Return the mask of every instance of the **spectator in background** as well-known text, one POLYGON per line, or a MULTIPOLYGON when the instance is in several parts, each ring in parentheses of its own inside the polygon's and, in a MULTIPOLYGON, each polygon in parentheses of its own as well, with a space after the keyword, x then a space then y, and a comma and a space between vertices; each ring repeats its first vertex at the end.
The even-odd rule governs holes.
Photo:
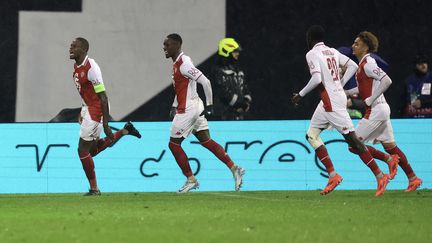
POLYGON ((212 78, 215 82, 216 99, 215 108, 216 114, 219 115, 222 120, 243 120, 245 114, 249 111, 252 100, 251 94, 245 79, 245 75, 243 70, 238 63, 241 49, 239 44, 232 38, 225 38, 219 41, 218 49, 217 62, 212 68, 212 78))
POLYGON ((429 70, 428 65, 428 59, 426 55, 422 54, 417 54, 414 60, 414 73, 407 78, 406 83, 406 105, 404 113, 405 117, 432 117, 432 97, 431 92, 432 74, 429 70))
MULTIPOLYGON (((351 118, 362 118, 365 111, 365 104, 357 94, 348 95, 348 99, 347 110, 351 118)), ((353 53, 352 47, 347 47, 343 46, 336 49, 341 53, 347 56, 358 64, 357 57, 353 53)), ((384 72, 388 72, 389 64, 375 53, 369 54, 375 59, 377 64, 384 72)), ((344 90, 350 90, 357 87, 357 82, 354 75, 347 82, 344 86, 344 90)))

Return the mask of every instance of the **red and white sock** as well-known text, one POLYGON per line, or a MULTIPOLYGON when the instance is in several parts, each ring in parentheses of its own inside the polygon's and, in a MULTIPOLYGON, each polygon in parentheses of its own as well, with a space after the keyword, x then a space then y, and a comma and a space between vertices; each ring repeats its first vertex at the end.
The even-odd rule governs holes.
POLYGON ((317 156, 324 165, 330 177, 335 175, 337 173, 335 173, 333 164, 328 154, 326 147, 322 145, 315 150, 315 152, 317 156))
POLYGON ((97 185, 96 177, 94 167, 95 169, 94 162, 90 153, 88 152, 79 152, 79 156, 84 170, 90 185, 91 190, 92 189, 96 189, 98 188, 97 185))
POLYGON ((103 138, 98 140, 97 142, 97 146, 96 151, 92 151, 92 156, 95 156, 104 150, 112 144, 118 140, 123 136, 122 130, 119 130, 113 134, 114 136, 114 140, 107 139, 109 138, 107 137, 103 138))
POLYGON ((413 170, 408 161, 404 153, 396 146, 394 148, 390 149, 386 149, 386 151, 390 154, 395 154, 399 156, 399 164, 409 179, 417 177, 413 170))
POLYGON ((218 159, 224 163, 231 169, 234 165, 234 163, 224 149, 217 143, 214 140, 210 139, 206 141, 201 143, 202 146, 206 148, 214 154, 218 159))

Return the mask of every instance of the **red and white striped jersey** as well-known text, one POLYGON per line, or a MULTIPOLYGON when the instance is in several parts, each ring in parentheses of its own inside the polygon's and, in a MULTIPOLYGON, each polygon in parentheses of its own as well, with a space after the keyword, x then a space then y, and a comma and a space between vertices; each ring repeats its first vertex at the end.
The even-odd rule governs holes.
POLYGON ((177 106, 177 113, 185 113, 185 110, 192 104, 191 101, 195 99, 199 98, 197 91, 197 79, 202 75, 203 75, 201 71, 194 66, 190 57, 185 55, 184 55, 182 51, 175 61, 173 65, 173 84, 176 96, 177 106))
POLYGON ((102 120, 102 112, 101 103, 97 93, 105 90, 103 87, 103 81, 101 72, 100 68, 96 62, 92 59, 86 56, 82 64, 78 65, 75 62, 74 67, 73 78, 77 89, 83 101, 83 105, 87 106, 92 120, 99 122, 102 120), (102 86, 103 90, 100 90, 102 86))
POLYGON ((319 42, 306 54, 306 58, 311 75, 318 73, 321 75, 321 84, 318 86, 321 98, 321 101, 325 111, 329 112, 339 110, 346 110, 347 102, 347 98, 342 86, 341 81, 342 78, 339 71, 339 66, 345 66, 350 59, 335 49, 327 46, 323 42, 319 42))
MULTIPOLYGON (((358 84, 359 94, 363 101, 367 98, 371 96, 373 92, 379 85, 381 80, 388 75, 377 65, 377 64, 375 59, 368 54, 367 54, 360 61, 358 69, 356 73, 356 79, 358 84)), ((388 105, 385 98, 382 93, 372 104, 371 106, 367 106, 364 118, 366 119, 379 120, 387 119, 389 115, 389 111, 384 113, 383 110, 387 111, 388 105)))

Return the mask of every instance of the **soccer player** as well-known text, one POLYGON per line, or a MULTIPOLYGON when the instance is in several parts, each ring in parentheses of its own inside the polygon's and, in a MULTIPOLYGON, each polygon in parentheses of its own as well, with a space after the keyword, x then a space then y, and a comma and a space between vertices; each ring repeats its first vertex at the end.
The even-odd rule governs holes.
POLYGON ((317 156, 324 165, 329 175, 329 181, 325 188, 321 191, 321 195, 326 195, 332 191, 341 183, 343 179, 335 170, 325 146, 320 137, 321 131, 331 126, 338 130, 344 137, 347 142, 352 149, 357 151, 362 160, 372 171, 376 177, 378 185, 376 196, 381 196, 384 192, 389 180, 388 175, 382 173, 371 155, 366 148, 358 138, 355 133, 353 124, 346 109, 347 102, 347 98, 343 88, 344 83, 353 76, 357 68, 356 63, 340 53, 336 49, 326 46, 323 41, 325 33, 323 27, 318 25, 312 25, 307 32, 307 41, 308 47, 312 49, 306 54, 306 59, 312 76, 307 85, 297 94, 292 97, 292 101, 296 106, 304 96, 318 86, 321 97, 321 101, 318 105, 311 119, 310 126, 307 132, 306 137, 308 141, 315 150, 317 156), (343 77, 340 77, 339 67, 347 67, 343 77))
MULTIPOLYGON (((378 66, 376 60, 369 54, 378 51, 379 42, 377 37, 372 32, 364 31, 358 34, 352 46, 353 53, 359 61, 359 67, 356 73, 358 87, 351 90, 348 92, 358 92, 361 98, 366 103, 366 112, 364 118, 357 124, 356 132, 361 141, 375 143, 381 143, 385 150, 390 154, 399 158, 399 164, 402 168, 409 179, 409 183, 408 188, 404 191, 409 192, 416 190, 422 184, 422 180, 416 176, 405 155, 397 146, 394 138, 393 129, 390 120, 390 108, 383 94, 388 88, 392 82, 389 76, 378 66)), ((372 152, 376 158, 382 153, 380 160, 385 160, 383 152, 372 152)))
POLYGON ((97 183, 94 164, 93 157, 121 138, 124 135, 128 134, 136 137, 141 138, 139 131, 129 122, 125 124, 124 128, 114 133, 113 134, 108 124, 109 116, 109 104, 102 77, 101 71, 97 63, 92 59, 88 57, 87 53, 89 49, 89 44, 87 40, 81 37, 77 37, 70 45, 69 54, 70 59, 75 60, 73 76, 74 82, 83 102, 79 119, 81 125, 80 130, 80 136, 78 148, 78 153, 84 170, 90 185, 89 192, 84 196, 97 196, 101 195, 97 183), (99 138, 102 130, 102 126, 107 137, 101 139, 99 138))
POLYGON ((181 144, 183 140, 193 133, 203 146, 210 151, 232 171, 235 183, 235 190, 238 191, 242 184, 242 180, 245 170, 234 163, 222 147, 211 138, 206 117, 213 113, 213 103, 211 83, 202 72, 193 65, 191 58, 187 56, 181 51, 182 39, 180 35, 174 33, 168 35, 163 43, 163 48, 166 58, 171 58, 173 61, 173 73, 172 75, 175 94, 173 105, 175 113, 173 119, 170 131, 170 138, 169 147, 176 161, 183 173, 187 178, 186 182, 178 191, 178 193, 186 193, 191 190, 199 188, 199 183, 192 173, 187 156, 182 148, 181 144), (201 99, 200 99, 196 90, 197 83, 202 84, 206 99, 206 105, 205 109, 201 99))

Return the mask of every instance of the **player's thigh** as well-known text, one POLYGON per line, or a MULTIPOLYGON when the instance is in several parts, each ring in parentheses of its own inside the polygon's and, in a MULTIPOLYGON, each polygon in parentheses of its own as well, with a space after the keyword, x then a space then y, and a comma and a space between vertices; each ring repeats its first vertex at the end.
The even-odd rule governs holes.
POLYGON ((186 138, 192 133, 194 126, 195 123, 197 119, 196 114, 192 112, 186 112, 184 113, 176 114, 172 122, 170 130, 170 136, 174 138, 182 138, 180 137, 186 138))
POLYGON ((326 113, 326 117, 332 127, 342 134, 347 134, 355 130, 354 127, 353 123, 347 111, 345 110, 337 110, 339 111, 328 112, 326 113))
POLYGON ((394 134, 391 122, 390 123, 390 119, 389 119, 383 123, 382 130, 376 139, 379 143, 394 143, 395 141, 394 134))
POLYGON ((310 127, 321 129, 326 129, 331 125, 326 117, 326 113, 324 109, 319 105, 318 105, 315 110, 310 121, 310 127))
POLYGON ((82 120, 80 128, 80 138, 81 138, 86 141, 93 141, 99 139, 100 136, 102 131, 102 124, 91 119, 91 118, 88 112, 83 112, 81 113, 82 117, 82 120))
POLYGON ((385 121, 376 120, 362 119, 361 119, 358 124, 356 128, 356 133, 358 137, 362 142, 369 143, 377 143, 378 141, 377 139, 383 131, 386 125, 385 121))

